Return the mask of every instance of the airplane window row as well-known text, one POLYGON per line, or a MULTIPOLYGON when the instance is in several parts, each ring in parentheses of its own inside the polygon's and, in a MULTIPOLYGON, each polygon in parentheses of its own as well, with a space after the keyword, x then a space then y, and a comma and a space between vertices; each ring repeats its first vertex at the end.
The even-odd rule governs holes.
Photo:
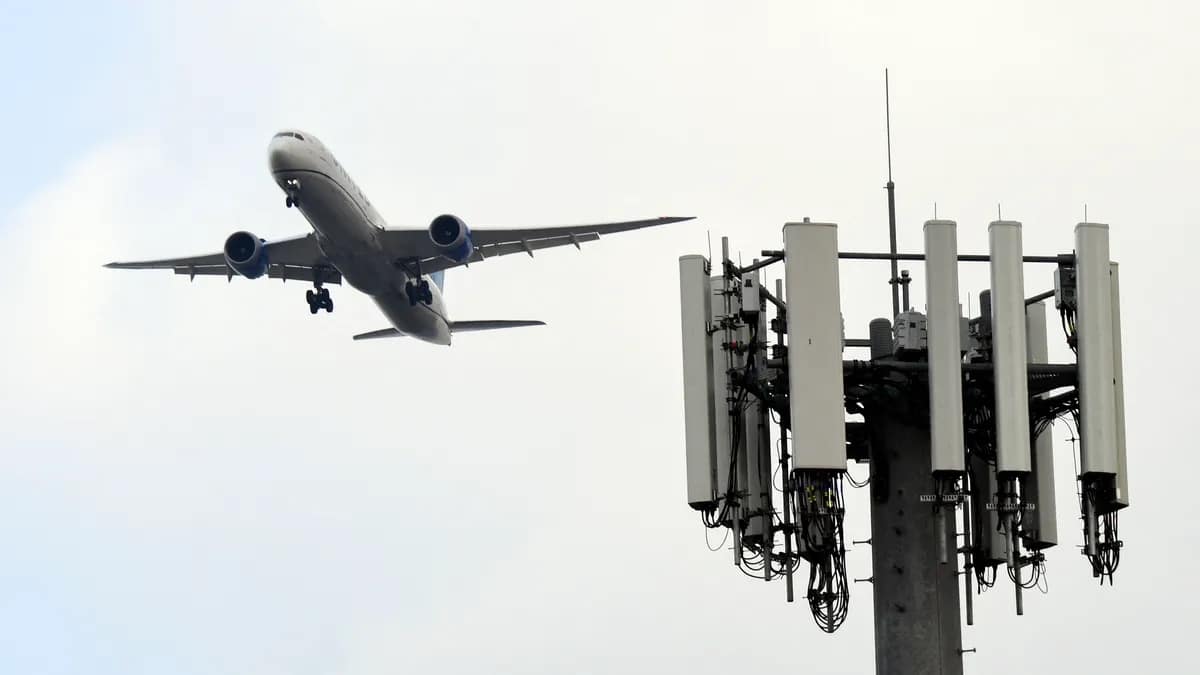
POLYGON ((282 137, 292 137, 302 141, 306 140, 301 134, 292 132, 280 132, 274 135, 275 138, 282 137))

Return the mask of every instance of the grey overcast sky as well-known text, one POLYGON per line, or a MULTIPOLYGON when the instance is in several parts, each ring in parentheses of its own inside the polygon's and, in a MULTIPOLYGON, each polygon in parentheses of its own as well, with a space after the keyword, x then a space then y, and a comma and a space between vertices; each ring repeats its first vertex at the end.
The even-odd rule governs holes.
MULTIPOLYGON (((1195 256, 1199 243, 1194 161, 1200 150, 1196 4, 1181 2, 481 2, 318 2, 38 3, 9 0, 0 6, 0 117, 5 152, 0 211, 4 303, 0 336, 0 672, 57 674, 710 673, 870 671, 873 660, 870 589, 855 585, 846 626, 828 637, 782 589, 740 576, 727 552, 709 553, 698 517, 685 504, 676 259, 724 233, 745 258, 779 244, 782 223, 806 217, 837 222, 843 250, 885 247, 883 69, 890 68, 901 249, 916 250, 931 212, 959 221, 961 249, 982 252, 995 211, 1024 222, 1027 253, 1066 253, 1086 202, 1092 220, 1111 223, 1113 257, 1121 263, 1132 507, 1120 517, 1126 547, 1114 587, 1098 587, 1079 551, 1069 444, 1058 435, 1060 545, 1048 554, 1049 595, 1027 594, 1025 617, 1014 617, 1009 587, 979 597, 976 626, 964 629, 967 672, 1194 672, 1188 654, 1197 612, 1195 478, 1200 462, 1188 420, 1197 406, 1195 256), (455 318, 544 318, 547 328, 463 336, 449 349, 401 340, 354 344, 349 335, 385 325, 368 298, 336 288, 337 313, 309 316, 298 285, 102 270, 108 260, 208 252, 241 227, 269 239, 307 231, 267 175, 265 151, 272 132, 293 125, 321 136, 393 226, 421 227, 445 211, 476 225, 529 226, 689 214, 701 220, 448 273, 447 298, 455 318)), ((890 308, 882 267, 842 265, 845 321, 852 336, 890 308)), ((866 501, 852 495, 849 535, 867 538, 866 501)), ((870 576, 869 549, 848 553, 851 576, 870 576)), ((986 284, 986 269, 967 270, 963 298, 986 284)), ((1048 270, 1030 269, 1029 292, 1050 287, 1048 270)))

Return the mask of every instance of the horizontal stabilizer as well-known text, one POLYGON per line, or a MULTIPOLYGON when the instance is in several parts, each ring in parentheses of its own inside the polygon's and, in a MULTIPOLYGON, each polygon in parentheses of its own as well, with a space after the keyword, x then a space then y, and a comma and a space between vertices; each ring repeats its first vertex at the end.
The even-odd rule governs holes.
POLYGON ((450 329, 452 333, 490 330, 520 327, 545 325, 545 322, 534 320, 478 320, 474 321, 454 321, 450 322, 450 329))
MULTIPOLYGON (((449 323, 451 333, 482 331, 531 326, 545 325, 543 321, 531 320, 478 320, 476 321, 455 321, 449 323)), ((387 328, 359 334, 353 336, 353 340, 362 340, 397 337, 405 336, 394 328, 387 328)))
POLYGON ((395 337, 403 337, 403 334, 398 331, 394 328, 387 328, 385 329, 377 330, 355 335, 353 336, 353 340, 362 340, 395 337))

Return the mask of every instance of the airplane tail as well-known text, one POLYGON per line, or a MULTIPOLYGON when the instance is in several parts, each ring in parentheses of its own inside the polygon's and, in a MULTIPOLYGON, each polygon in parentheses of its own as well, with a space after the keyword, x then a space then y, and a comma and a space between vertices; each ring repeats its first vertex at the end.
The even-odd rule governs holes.
MULTIPOLYGON (((532 326, 545 325, 543 321, 531 320, 477 320, 473 321, 455 321, 449 322, 450 333, 473 332, 532 326)), ((393 327, 359 334, 353 336, 354 341, 363 340, 405 336, 393 327)))
POLYGON ((438 270, 440 271, 433 272, 430 276, 433 282, 440 290, 444 291, 444 270, 438 270))

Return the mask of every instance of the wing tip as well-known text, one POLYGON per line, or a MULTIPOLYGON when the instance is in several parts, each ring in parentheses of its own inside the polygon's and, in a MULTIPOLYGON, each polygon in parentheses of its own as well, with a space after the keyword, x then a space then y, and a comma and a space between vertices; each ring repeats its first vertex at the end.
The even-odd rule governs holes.
POLYGON ((694 216, 667 216, 663 217, 659 217, 658 220, 664 224, 667 224, 692 220, 697 218, 694 216))

